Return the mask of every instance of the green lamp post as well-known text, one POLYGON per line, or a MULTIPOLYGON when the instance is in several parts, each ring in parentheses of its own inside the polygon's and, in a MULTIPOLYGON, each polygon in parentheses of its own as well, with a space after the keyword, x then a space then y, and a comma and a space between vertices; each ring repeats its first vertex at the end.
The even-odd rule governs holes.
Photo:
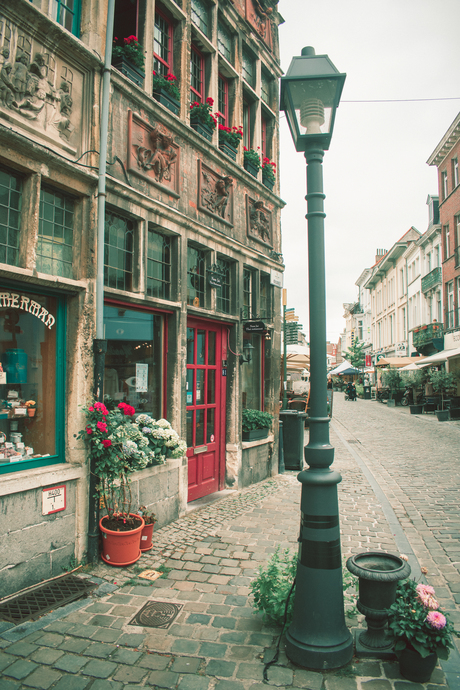
POLYGON ((301 666, 316 669, 339 668, 349 662, 353 653, 352 635, 345 625, 337 486, 342 476, 330 468, 334 457, 334 450, 329 441, 329 417, 327 413, 327 367, 324 220, 322 162, 325 150, 329 148, 335 117, 346 75, 338 72, 327 55, 315 55, 314 48, 303 48, 301 57, 294 57, 285 76, 281 78, 280 110, 285 112, 296 150, 305 154, 307 165, 307 196, 310 347, 310 399, 309 442, 304 451, 308 468, 299 473, 298 478, 302 486, 301 501, 301 520, 293 617, 286 636, 286 652, 291 661, 301 666))

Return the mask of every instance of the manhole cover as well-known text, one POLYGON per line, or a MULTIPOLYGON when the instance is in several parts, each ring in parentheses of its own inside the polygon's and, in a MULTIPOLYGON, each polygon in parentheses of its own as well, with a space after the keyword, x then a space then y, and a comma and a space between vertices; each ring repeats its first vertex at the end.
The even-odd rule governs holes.
POLYGON ((11 599, 0 605, 0 619, 18 624, 30 619, 34 620, 45 613, 84 596, 98 585, 88 580, 72 575, 65 575, 60 578, 11 599))
POLYGON ((135 625, 143 627, 147 627, 167 629, 172 623, 182 608, 184 604, 177 604, 169 602, 155 602, 151 601, 144 605, 136 615, 129 623, 129 625, 135 625))

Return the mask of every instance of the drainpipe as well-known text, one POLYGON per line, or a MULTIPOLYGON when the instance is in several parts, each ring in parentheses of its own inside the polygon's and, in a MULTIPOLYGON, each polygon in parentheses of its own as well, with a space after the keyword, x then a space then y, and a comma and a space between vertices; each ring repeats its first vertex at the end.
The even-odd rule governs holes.
MULTIPOLYGON (((104 241, 106 190, 106 179, 109 109, 110 97, 110 85, 114 16, 115 0, 108 0, 105 55, 102 82, 100 125, 100 145, 98 183, 97 218, 97 263, 96 286, 96 337, 93 342, 94 362, 94 398, 103 402, 103 382, 107 342, 104 338, 103 317, 104 283, 104 241)), ((89 485, 88 538, 87 559, 90 564, 98 560, 98 543, 99 535, 98 526, 99 508, 96 489, 97 482, 95 473, 94 460, 91 458, 89 485)))
POLYGON ((410 345, 409 322, 409 308, 408 285, 408 268, 407 257, 405 263, 405 271, 406 293, 406 329, 408 348, 407 347, 408 352, 408 356, 410 356, 410 345))

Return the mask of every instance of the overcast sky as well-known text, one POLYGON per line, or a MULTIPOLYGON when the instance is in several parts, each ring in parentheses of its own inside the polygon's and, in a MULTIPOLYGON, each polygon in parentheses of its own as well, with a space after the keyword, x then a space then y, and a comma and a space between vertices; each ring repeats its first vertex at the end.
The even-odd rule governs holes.
MULTIPOLYGON (((345 325, 343 303, 356 301, 358 293, 355 283, 363 270, 373 265, 377 248, 388 249, 413 225, 423 234, 428 225, 427 195, 438 193, 436 169, 425 163, 460 110, 460 0, 281 0, 278 8, 285 21, 279 28, 282 70, 286 72, 294 55, 300 55, 303 46, 313 46, 317 54, 327 54, 339 71, 347 74, 330 147, 324 158, 327 315, 327 339, 336 343, 345 325), (354 102, 386 100, 393 102, 354 102)), ((294 307, 309 337, 305 203, 306 185, 305 160, 302 153, 296 153, 285 119, 282 113, 280 158, 281 196, 287 205, 282 214, 283 254, 286 267, 284 285, 287 289, 287 307, 294 307)))

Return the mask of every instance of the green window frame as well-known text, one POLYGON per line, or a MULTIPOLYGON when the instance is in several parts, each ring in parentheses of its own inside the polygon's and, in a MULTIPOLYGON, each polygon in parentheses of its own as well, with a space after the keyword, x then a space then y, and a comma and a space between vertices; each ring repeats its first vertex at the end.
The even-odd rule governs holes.
POLYGON ((147 255, 147 295, 164 299, 171 299, 171 260, 172 238, 157 231, 150 228, 148 230, 147 255))
POLYGON ((224 57, 230 62, 232 62, 232 38, 230 33, 224 25, 219 21, 217 31, 217 45, 219 53, 224 57))
POLYGON ((0 168, 0 262, 14 266, 19 266, 19 250, 20 230, 22 199, 22 178, 8 169, 0 168))
POLYGON ((133 286, 133 261, 134 255, 135 221, 112 212, 106 212, 105 219, 104 269, 104 285, 110 288, 114 288, 126 291, 131 291, 133 286))
POLYGON ((272 287, 270 281, 270 274, 260 273, 260 292, 259 297, 260 307, 259 311, 260 313, 260 317, 266 319, 271 320, 272 316, 272 287))
POLYGON ((242 54, 242 75, 244 80, 252 87, 254 87, 255 81, 255 63, 253 57, 249 54, 247 50, 243 49, 242 54))
POLYGON ((192 0, 191 5, 191 19, 192 23, 200 29, 205 36, 210 37, 210 31, 209 10, 206 4, 200 0, 192 0))
POLYGON ((216 289, 216 307, 218 311, 228 314, 231 314, 231 276, 232 262, 222 258, 217 258, 217 265, 220 270, 221 276, 221 286, 216 289))
POLYGON ((54 0, 56 9, 56 21, 72 34, 79 37, 79 30, 81 7, 81 0, 54 0))
POLYGON ((248 269, 243 269, 243 306, 242 319, 249 320, 255 317, 256 310, 255 309, 255 271, 248 269))
POLYGON ((73 234, 75 203, 73 198, 48 187, 44 186, 40 191, 39 223, 36 258, 37 271, 67 278, 73 278, 73 247, 74 243, 73 234))
POLYGON ((261 98, 266 104, 270 106, 270 80, 268 76, 264 70, 262 70, 261 75, 261 98))
POLYGON ((187 259, 187 304, 193 306, 205 307, 206 299, 206 285, 205 281, 206 269, 206 251, 190 246, 189 245, 187 259))

